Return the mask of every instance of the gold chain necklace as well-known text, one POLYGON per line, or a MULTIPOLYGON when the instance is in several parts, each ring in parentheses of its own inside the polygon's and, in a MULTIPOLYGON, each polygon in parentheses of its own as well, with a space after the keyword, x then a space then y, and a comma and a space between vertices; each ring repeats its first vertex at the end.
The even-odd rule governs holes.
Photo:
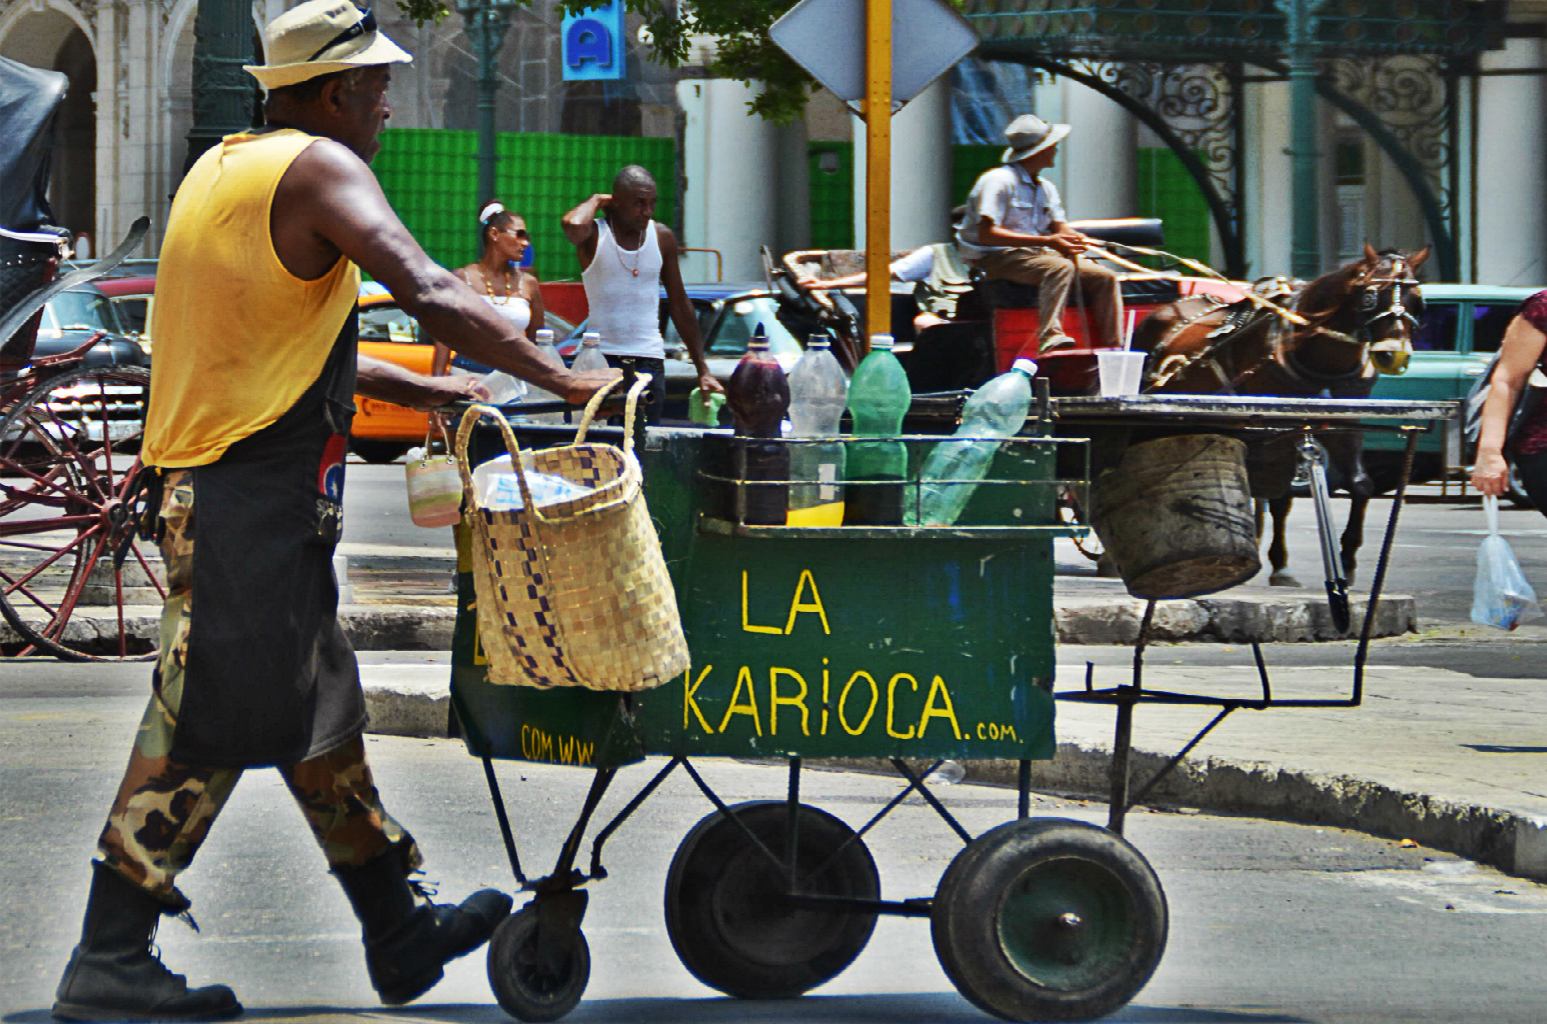
POLYGON ((505 295, 496 297, 493 291, 487 271, 483 271, 486 291, 491 302, 496 305, 503 305, 508 304, 511 298, 511 274, 508 262, 505 267, 505 295))
POLYGON ((639 247, 634 250, 635 256, 634 266, 631 267, 625 263, 622 256, 623 248, 616 233, 614 233, 614 247, 617 260, 622 268, 629 271, 635 277, 639 276, 639 264, 642 257, 642 252, 645 242, 645 238, 642 231, 639 247))

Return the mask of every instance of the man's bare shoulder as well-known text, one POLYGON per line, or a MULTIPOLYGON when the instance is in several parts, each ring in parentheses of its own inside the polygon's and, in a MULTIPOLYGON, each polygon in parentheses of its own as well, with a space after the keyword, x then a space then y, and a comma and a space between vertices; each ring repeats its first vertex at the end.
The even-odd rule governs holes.
POLYGON ((670 247, 675 249, 678 243, 675 235, 671 229, 658 221, 654 223, 659 244, 663 247, 670 247))
POLYGON ((358 155, 341 143, 325 137, 319 137, 299 154, 290 169, 311 187, 333 183, 343 184, 372 176, 369 167, 358 155))

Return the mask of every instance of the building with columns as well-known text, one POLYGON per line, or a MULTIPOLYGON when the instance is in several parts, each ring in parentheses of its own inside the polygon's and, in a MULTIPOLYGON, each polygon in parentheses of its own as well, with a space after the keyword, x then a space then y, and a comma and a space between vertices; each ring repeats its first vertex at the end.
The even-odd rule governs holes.
MULTIPOLYGON (((1163 218, 1169 210, 1148 179, 1157 152, 1193 160, 1213 191, 1205 237, 1212 263, 1249 276, 1287 271, 1291 230, 1288 82, 1275 62, 1167 64, 1134 51, 1022 53, 978 22, 985 57, 1019 61, 1022 76, 954 73, 915 99, 894 120, 892 243, 901 249, 946 238, 948 210, 961 197, 960 142, 996 143, 990 122, 1027 110, 1075 126, 1052 173, 1075 218, 1139 214, 1142 195, 1163 218), (999 82, 992 104, 968 87, 973 79, 999 82)), ((1547 109, 1547 0, 1484 0, 1500 15, 1478 52, 1346 54, 1322 64, 1323 78, 1344 102, 1323 99, 1317 106, 1318 223, 1322 263, 1329 267, 1355 254, 1366 240, 1380 247, 1443 246, 1448 260, 1430 261, 1434 276, 1501 284, 1547 284, 1547 134, 1542 127, 1547 109)), ((760 277, 759 248, 799 249, 824 236, 815 196, 834 197, 833 178, 852 223, 847 244, 863 245, 863 127, 832 96, 818 92, 802 122, 780 128, 747 115, 752 86, 650 64, 631 36, 624 83, 565 83, 559 74, 559 15, 550 0, 515 13, 500 58, 499 130, 676 138, 680 227, 686 245, 719 250, 729 280, 760 277)), ((71 229, 98 239, 115 239, 143 212, 162 224, 188 150, 195 0, 0 0, 0 55, 68 74, 72 85, 61 118, 52 192, 58 218, 71 229)), ((414 67, 394 73, 394 127, 473 128, 476 66, 456 15, 425 29, 383 17, 384 29, 417 56, 414 67)), ((284 0, 256 0, 253 30, 286 7, 284 0)), ((1113 8, 1074 0, 1048 0, 1048 9, 1113 8)), ((997 0, 970 0, 967 12, 991 15, 997 0)), ((1326 11, 1349 0, 1323 0, 1326 11)))

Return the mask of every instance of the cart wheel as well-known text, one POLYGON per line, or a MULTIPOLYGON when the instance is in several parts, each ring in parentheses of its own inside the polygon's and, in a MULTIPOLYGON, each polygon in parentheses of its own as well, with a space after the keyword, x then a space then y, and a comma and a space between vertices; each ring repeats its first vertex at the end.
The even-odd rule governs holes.
POLYGON ((1089 1020, 1111 1013, 1125 1005, 1148 981, 1163 954, 1168 928, 1168 908, 1157 877, 1146 859, 1121 837, 1095 826, 1072 820, 1044 819, 1011 822, 986 833, 963 850, 944 873, 932 907, 932 936, 941 965, 961 993, 982 1010, 1011 1021, 1089 1020))
POLYGON ((0 614, 23 639, 18 654, 42 653, 73 660, 138 660, 155 656, 155 633, 142 638, 125 614, 125 605, 159 606, 166 591, 151 547, 135 537, 130 490, 143 430, 149 371, 134 366, 74 369, 47 379, 8 410, 0 426, 0 614), (92 604, 105 627, 87 632, 70 626, 83 604, 92 604))
POLYGON ((502 1010, 519 1020, 532 1023, 555 1021, 566 1015, 579 1003, 589 979, 590 953, 583 933, 576 929, 571 947, 563 952, 562 963, 554 965, 545 962, 537 943, 538 914, 530 904, 508 918, 497 927, 488 947, 488 971, 491 987, 502 1010))
MULTIPOLYGON (((665 896, 665 924, 681 963, 700 981, 735 998, 793 998, 831 979, 847 967, 864 948, 874 928, 876 913, 860 909, 823 910, 789 904, 784 862, 788 849, 789 805, 784 801, 747 802, 731 807, 735 821, 716 811, 699 822, 684 838, 670 866, 665 896), (768 853, 750 840, 747 831, 756 836, 768 853)), ((801 891, 808 894, 871 900, 880 898, 878 871, 865 845, 848 826, 828 813, 803 805, 799 808, 797 866, 801 891)))

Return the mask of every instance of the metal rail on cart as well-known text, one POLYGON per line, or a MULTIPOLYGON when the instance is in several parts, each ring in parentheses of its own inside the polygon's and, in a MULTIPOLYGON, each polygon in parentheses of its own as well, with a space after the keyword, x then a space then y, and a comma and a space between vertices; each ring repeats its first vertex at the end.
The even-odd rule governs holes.
POLYGON ((1456 416, 1456 402, 1364 399, 1289 399, 1248 396, 1140 396, 1117 398, 1055 398, 1054 415, 1071 429, 1097 431, 1102 429, 1213 432, 1258 439, 1296 434, 1309 435, 1334 431, 1396 432, 1406 438, 1400 477, 1391 502, 1354 655, 1352 678, 1347 695, 1309 698, 1276 698, 1260 641, 1250 642, 1260 695, 1223 696, 1149 689, 1144 686, 1144 652, 1150 641, 1156 601, 1147 600, 1134 650, 1130 683, 1097 688, 1092 664, 1087 664, 1083 688, 1054 691, 1056 699, 1080 703, 1113 705, 1117 709, 1110 780, 1109 829, 1122 834, 1126 813, 1142 801, 1217 727, 1236 710, 1266 710, 1274 708, 1351 708, 1361 706, 1368 651, 1419 436, 1456 416), (1132 731, 1135 708, 1141 704, 1187 705, 1219 708, 1219 712, 1149 779, 1135 788, 1131 777, 1132 731), (1402 425, 1372 424, 1364 421, 1377 418, 1407 421, 1402 425))

